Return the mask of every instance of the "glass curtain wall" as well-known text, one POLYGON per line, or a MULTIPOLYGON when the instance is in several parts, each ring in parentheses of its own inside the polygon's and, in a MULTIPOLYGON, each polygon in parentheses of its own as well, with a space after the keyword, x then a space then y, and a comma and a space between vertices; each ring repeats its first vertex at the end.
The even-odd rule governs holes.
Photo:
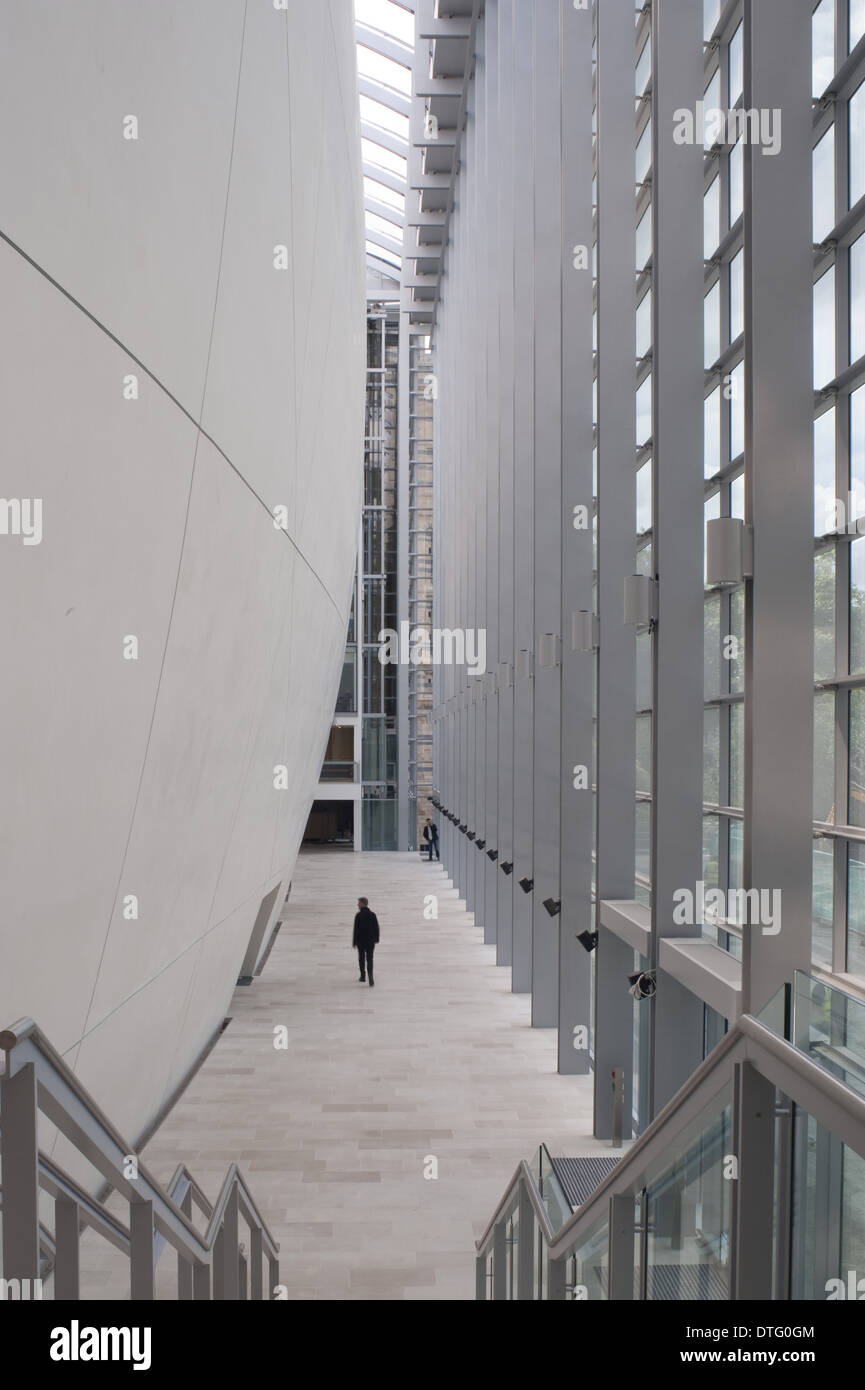
MULTIPOLYGON (((745 380, 744 310, 744 153, 741 140, 728 144, 723 133, 717 142, 707 121, 703 226, 705 277, 704 320, 705 357, 704 440, 705 522, 721 517, 744 518, 745 380)), ((706 888, 741 889, 744 783, 744 586, 706 586, 704 605, 704 768, 703 877, 706 888)), ((743 20, 741 3, 722 7, 718 0, 704 0, 705 103, 707 108, 733 111, 743 108, 743 20)), ((742 928, 735 915, 707 915, 702 934, 741 960, 742 928)))
POLYGON ((397 628, 397 412, 399 333, 399 309, 396 303, 369 303, 367 314, 367 379, 363 513, 359 579, 362 589, 363 630, 362 635, 362 845, 366 850, 395 850, 397 846, 396 800, 397 796, 397 667, 379 662, 380 632, 397 628))

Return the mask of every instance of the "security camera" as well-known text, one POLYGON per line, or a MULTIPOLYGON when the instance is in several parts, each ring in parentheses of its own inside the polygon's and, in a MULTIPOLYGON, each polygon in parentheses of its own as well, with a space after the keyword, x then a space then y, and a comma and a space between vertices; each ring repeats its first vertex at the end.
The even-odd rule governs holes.
POLYGON ((587 931, 577 934, 576 938, 586 951, 590 953, 596 949, 599 941, 599 934, 596 932, 587 931))
POLYGON ((656 976, 654 970, 644 972, 638 972, 628 977, 629 981, 629 991, 638 1002, 652 997, 656 994, 656 976))

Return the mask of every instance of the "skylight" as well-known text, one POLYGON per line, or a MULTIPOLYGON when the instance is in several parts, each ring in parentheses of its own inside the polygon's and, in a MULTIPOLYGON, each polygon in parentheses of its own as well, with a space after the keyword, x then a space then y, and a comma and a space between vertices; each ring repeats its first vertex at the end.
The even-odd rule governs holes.
POLYGON ((403 259, 392 246, 401 247, 405 214, 409 128, 408 103, 411 93, 415 21, 413 0, 355 0, 358 70, 360 86, 359 102, 362 136, 367 261, 372 266, 400 273, 403 259))

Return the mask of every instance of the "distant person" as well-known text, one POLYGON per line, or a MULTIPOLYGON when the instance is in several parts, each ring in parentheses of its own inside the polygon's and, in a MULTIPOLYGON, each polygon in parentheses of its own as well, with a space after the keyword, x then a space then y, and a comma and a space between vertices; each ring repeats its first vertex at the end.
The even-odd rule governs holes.
POLYGON ((374 986, 373 969, 373 955, 375 947, 380 938, 379 924, 376 915, 369 909, 367 897, 360 897, 358 901, 358 911, 354 919, 353 937, 352 944, 358 951, 360 973, 359 982, 364 982, 367 976, 370 988, 374 986))
POLYGON ((423 829, 423 839, 429 850, 429 862, 432 862, 434 852, 436 860, 440 860, 437 826, 428 818, 423 829))

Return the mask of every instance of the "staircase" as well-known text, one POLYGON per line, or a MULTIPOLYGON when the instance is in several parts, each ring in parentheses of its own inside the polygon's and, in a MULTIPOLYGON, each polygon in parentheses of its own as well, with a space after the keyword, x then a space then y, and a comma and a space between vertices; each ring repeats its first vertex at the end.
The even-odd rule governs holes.
POLYGON ((177 1263, 176 1297, 195 1300, 261 1300, 279 1297, 278 1249, 236 1164, 230 1166, 215 1202, 211 1203, 184 1165, 179 1166, 166 1189, 160 1187, 32 1019, 24 1019, 0 1033, 3 1064, 0 1073, 0 1195, 3 1291, 6 1297, 40 1296, 41 1282, 52 1276, 55 1300, 77 1300, 80 1296, 79 1246, 82 1233, 88 1228, 122 1252, 129 1261, 131 1299, 154 1300, 157 1263, 167 1246, 173 1248, 177 1263), (38 1124, 40 1112, 101 1176, 107 1186, 103 1198, 95 1197, 39 1149, 38 1124), (128 1203, 128 1224, 110 1212, 105 1202, 112 1190, 128 1203))
POLYGON ((799 971, 757 1017, 744 1014, 649 1127, 618 1160, 551 1158, 543 1145, 533 1163, 521 1162, 477 1247, 476 1297, 481 1300, 749 1300, 823 1298, 849 1267, 865 1267, 865 1236, 860 1232, 858 1249, 840 1244, 841 1186, 849 1162, 848 1210, 859 1202, 858 1157, 865 1160, 865 1003, 799 971), (836 1230, 836 1241, 816 1239, 816 1224, 836 1230), (831 1173, 834 1206, 828 1206, 831 1173))

